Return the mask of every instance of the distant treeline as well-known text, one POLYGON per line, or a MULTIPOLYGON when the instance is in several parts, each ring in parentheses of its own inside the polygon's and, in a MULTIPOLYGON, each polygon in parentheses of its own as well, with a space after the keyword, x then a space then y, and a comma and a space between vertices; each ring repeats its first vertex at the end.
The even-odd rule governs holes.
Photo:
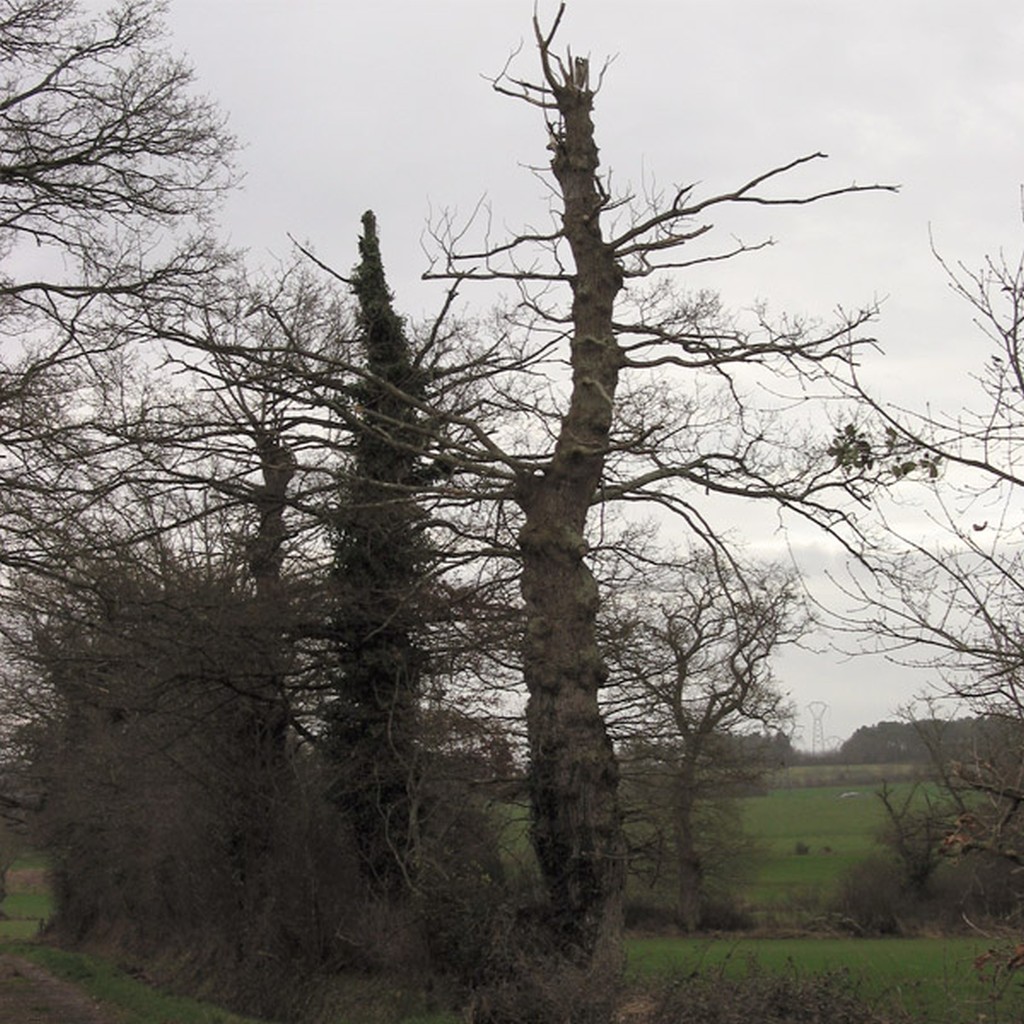
POLYGON ((824 754, 798 757, 796 764, 811 759, 816 762, 843 765, 872 764, 927 764, 937 755, 944 760, 965 758, 998 723, 991 719, 976 717, 949 720, 927 719, 912 721, 882 721, 873 725, 860 727, 837 749, 824 754))

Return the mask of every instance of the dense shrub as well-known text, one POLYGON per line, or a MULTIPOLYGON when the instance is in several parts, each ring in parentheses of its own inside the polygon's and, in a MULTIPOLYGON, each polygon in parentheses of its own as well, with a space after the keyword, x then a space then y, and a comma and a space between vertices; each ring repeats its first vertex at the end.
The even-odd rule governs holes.
POLYGON ((898 935, 903 933, 911 902, 900 865, 893 858, 881 855, 873 855, 850 868, 841 879, 830 909, 834 918, 840 926, 862 935, 898 935))
POLYGON ((1019 876, 1014 865, 998 857, 979 855, 944 863, 933 873, 926 888, 919 888, 908 881, 900 864, 889 856, 875 855, 849 869, 841 879, 837 893, 828 908, 829 920, 859 935, 906 935, 924 930, 955 931, 981 925, 1019 925, 1021 918, 1021 893, 1019 876))
POLYGON ((700 929, 704 931, 721 931, 730 932, 751 930, 755 925, 755 921, 749 909, 728 893, 710 894, 702 901, 700 911, 700 929))
POLYGON ((909 1017, 889 1007, 877 1006, 859 991, 858 985, 846 971, 801 976, 795 969, 781 972, 767 972, 751 962, 742 976, 727 975, 724 968, 672 980, 627 1002, 618 1018, 625 1024, 635 1021, 647 1024, 807 1024, 909 1024, 909 1017))
POLYGON ((438 809, 446 818, 426 847, 428 855, 420 880, 419 910, 432 965, 438 973, 448 974, 464 984, 475 985, 487 970, 488 961, 495 956, 493 946, 504 930, 510 902, 510 893, 500 856, 496 827, 483 808, 475 807, 463 799, 438 809))
POLYGON ((934 888, 934 898, 955 915, 957 923, 961 923, 965 915, 973 921, 998 922, 1013 925, 1021 924, 1023 891, 1019 867, 1007 859, 994 855, 979 853, 947 864, 937 873, 934 888))
POLYGON ((624 912, 625 926, 628 930, 659 933, 675 932, 678 926, 678 913, 672 902, 653 899, 641 899, 635 898, 627 901, 624 912))
POLYGON ((555 954, 540 956, 520 953, 505 974, 476 989, 464 1016, 474 1024, 603 1024, 615 1020, 623 1000, 621 972, 613 967, 596 964, 583 968, 555 954))
MULTIPOLYGON (((727 932, 746 931, 755 927, 756 922, 750 909, 733 894, 722 888, 703 894, 699 904, 698 930, 710 932, 727 932)), ((657 899, 656 894, 648 899, 632 898, 625 905, 624 919, 626 930, 659 933, 674 933, 685 929, 675 902, 668 899, 657 899)))

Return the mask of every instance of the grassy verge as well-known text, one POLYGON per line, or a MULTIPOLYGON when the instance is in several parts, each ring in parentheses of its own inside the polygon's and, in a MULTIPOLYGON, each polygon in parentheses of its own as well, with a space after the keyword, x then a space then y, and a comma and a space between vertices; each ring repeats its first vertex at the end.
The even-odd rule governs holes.
POLYGON ((45 866, 36 857, 28 857, 17 862, 9 871, 7 877, 8 890, 7 897, 0 905, 0 941, 8 939, 22 940, 34 937, 52 912, 52 902, 45 876, 45 866))
MULTIPOLYGON (((71 983, 101 1003, 105 1012, 119 1024, 262 1024, 255 1019, 236 1014, 208 1003, 163 992, 102 957, 61 949, 33 941, 52 913, 52 901, 45 873, 46 863, 39 857, 20 860, 8 875, 9 893, 0 908, 7 917, 0 918, 0 951, 28 959, 53 975, 71 983)), ((422 992, 407 988, 403 979, 364 978, 358 975, 324 979, 323 1001, 337 1011, 325 1011, 319 1019, 336 1024, 457 1024, 458 1016, 447 1013, 424 1013, 422 992)))
POLYGON ((245 1017, 193 1000, 164 993, 132 977, 105 960, 82 953, 70 952, 35 943, 10 943, 3 946, 5 951, 29 960, 58 977, 73 984, 101 1003, 106 1011, 114 1015, 120 1024, 262 1024, 254 1019, 245 1017))
POLYGON ((770 972, 799 970, 802 976, 842 970, 861 980, 863 990, 873 997, 889 1001, 911 1012, 916 1019, 938 1023, 981 1019, 998 1020, 1024 1020, 1024 990, 1016 980, 994 970, 975 971, 974 960, 988 949, 985 941, 976 939, 839 939, 801 938, 797 939, 704 940, 698 939, 639 939, 628 942, 629 965, 635 977, 647 978, 674 973, 722 969, 726 976, 743 976, 753 963, 770 972))
POLYGON ((253 1020, 201 1002, 164 993, 131 976, 103 959, 81 953, 65 951, 32 941, 52 912, 52 901, 43 876, 45 865, 40 858, 18 861, 9 874, 9 894, 0 908, 6 916, 0 920, 0 950, 31 961, 57 977, 72 983, 100 1002, 106 1011, 121 1024, 259 1024, 253 1020))

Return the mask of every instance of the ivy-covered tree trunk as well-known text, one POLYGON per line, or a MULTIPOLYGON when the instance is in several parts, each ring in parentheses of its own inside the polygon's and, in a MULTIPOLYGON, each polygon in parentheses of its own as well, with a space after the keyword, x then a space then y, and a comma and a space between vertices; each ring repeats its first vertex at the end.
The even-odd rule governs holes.
POLYGON ((342 485, 335 537, 335 569, 338 598, 334 627, 339 665, 336 692, 329 708, 328 752, 337 769, 335 796, 353 827, 367 878, 378 891, 393 894, 409 884, 415 871, 418 709, 425 655, 418 639, 427 556, 415 494, 421 471, 421 444, 413 401, 424 393, 422 376, 414 365, 402 319, 395 313, 385 277, 374 215, 366 212, 359 247, 361 260, 352 277, 359 308, 360 340, 364 350, 365 372, 353 395, 357 404, 353 458, 342 485))
POLYGON ((595 636, 599 591, 586 559, 585 521, 598 491, 610 437, 615 392, 623 359, 613 329, 613 306, 623 280, 614 254, 601 237, 600 215, 605 203, 597 173, 599 161, 591 115, 593 94, 586 82, 585 61, 563 76, 545 62, 548 82, 560 116, 559 130, 552 135, 552 170, 563 194, 563 230, 574 259, 571 356, 572 394, 551 459, 544 471, 521 482, 519 500, 526 517, 519 538, 527 625, 524 648, 533 838, 563 948, 600 961, 619 955, 625 859, 617 792, 618 766, 598 703, 598 692, 608 674, 595 636))

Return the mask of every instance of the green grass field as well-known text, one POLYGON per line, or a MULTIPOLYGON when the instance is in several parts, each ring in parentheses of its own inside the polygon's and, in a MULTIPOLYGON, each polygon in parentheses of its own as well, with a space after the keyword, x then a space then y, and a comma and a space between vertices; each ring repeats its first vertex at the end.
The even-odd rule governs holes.
POLYGON ((783 903, 801 889, 813 888, 822 891, 831 889, 843 872, 876 850, 875 836, 883 824, 883 808, 872 793, 862 791, 858 797, 843 798, 844 787, 823 787, 810 789, 776 790, 763 797, 746 798, 742 807, 744 829, 758 841, 764 852, 757 865, 755 876, 741 894, 748 903, 766 905, 783 903), (804 854, 797 853, 798 842, 809 850, 804 854))
POLYGON ((0 940, 9 939, 23 940, 34 937, 52 913, 52 902, 48 886, 45 879, 45 862, 36 854, 18 860, 8 872, 8 896, 0 905, 0 940))
POLYGON ((868 998, 900 1005, 922 1021, 955 1024, 982 1019, 1012 1021, 1024 1020, 1024 988, 1016 978, 1001 974, 991 966, 980 974, 974 967, 975 959, 989 948, 982 939, 830 939, 812 938, 718 940, 694 939, 634 939, 627 944, 630 969, 639 977, 655 977, 675 972, 721 969, 726 977, 743 975, 754 964, 770 971, 796 970, 805 975, 834 971, 848 972, 868 998))
MULTIPOLYGON (((844 786, 776 789, 763 796, 745 798, 742 802, 742 818, 745 831, 757 840, 763 853, 758 859, 753 876, 741 893, 743 899, 753 906, 772 907, 796 899, 802 891, 815 891, 827 896, 844 872, 878 850, 877 837, 885 822, 885 811, 876 794, 882 780, 873 788, 851 788, 844 786), (808 852, 797 854, 797 843, 806 847, 808 852), (855 791, 857 796, 843 796, 855 791)), ((898 802, 911 792, 913 783, 893 784, 890 789, 898 802)))
MULTIPOLYGON (((974 967, 975 959, 989 948, 985 939, 976 938, 863 939, 814 937, 802 938, 752 938, 722 939, 634 938, 627 943, 630 967, 641 978, 676 971, 723 970, 726 975, 745 972, 752 962, 769 971, 795 970, 805 975, 838 970, 850 973, 868 997, 903 1007, 921 1021, 952 1024, 981 1020, 1024 1021, 1024 981, 997 971, 994 960, 981 975, 974 967)), ((781 920, 773 911, 794 905, 793 923, 799 923, 803 904, 829 898, 844 872, 880 849, 877 839, 887 817, 877 794, 885 778, 868 774, 876 783, 870 786, 837 785, 809 787, 799 784, 740 801, 744 830, 759 843, 751 879, 741 888, 740 899, 769 920, 781 920), (797 854, 798 843, 808 851, 797 854), (859 796, 843 796, 854 790, 859 796)), ((910 793, 927 791, 906 780, 888 786, 898 805, 910 793)))
MULTIPOLYGON (((844 766, 794 766, 777 775, 778 786, 764 795, 739 800, 744 831, 758 843, 748 878, 738 888, 741 901, 755 908, 776 909, 809 893, 827 897, 845 871, 879 850, 876 839, 885 821, 885 811, 876 793, 886 781, 898 804, 916 785, 905 779, 919 770, 916 766, 892 765, 844 766), (839 781, 826 785, 808 785, 818 779, 841 779, 861 778, 861 786, 839 781), (798 842, 809 849, 804 855, 796 852, 798 842), (855 791, 858 796, 842 796, 855 791)), ((524 806, 498 804, 493 811, 502 827, 507 867, 530 862, 527 812, 524 806)), ((643 883, 633 886, 634 893, 646 893, 643 883)))

